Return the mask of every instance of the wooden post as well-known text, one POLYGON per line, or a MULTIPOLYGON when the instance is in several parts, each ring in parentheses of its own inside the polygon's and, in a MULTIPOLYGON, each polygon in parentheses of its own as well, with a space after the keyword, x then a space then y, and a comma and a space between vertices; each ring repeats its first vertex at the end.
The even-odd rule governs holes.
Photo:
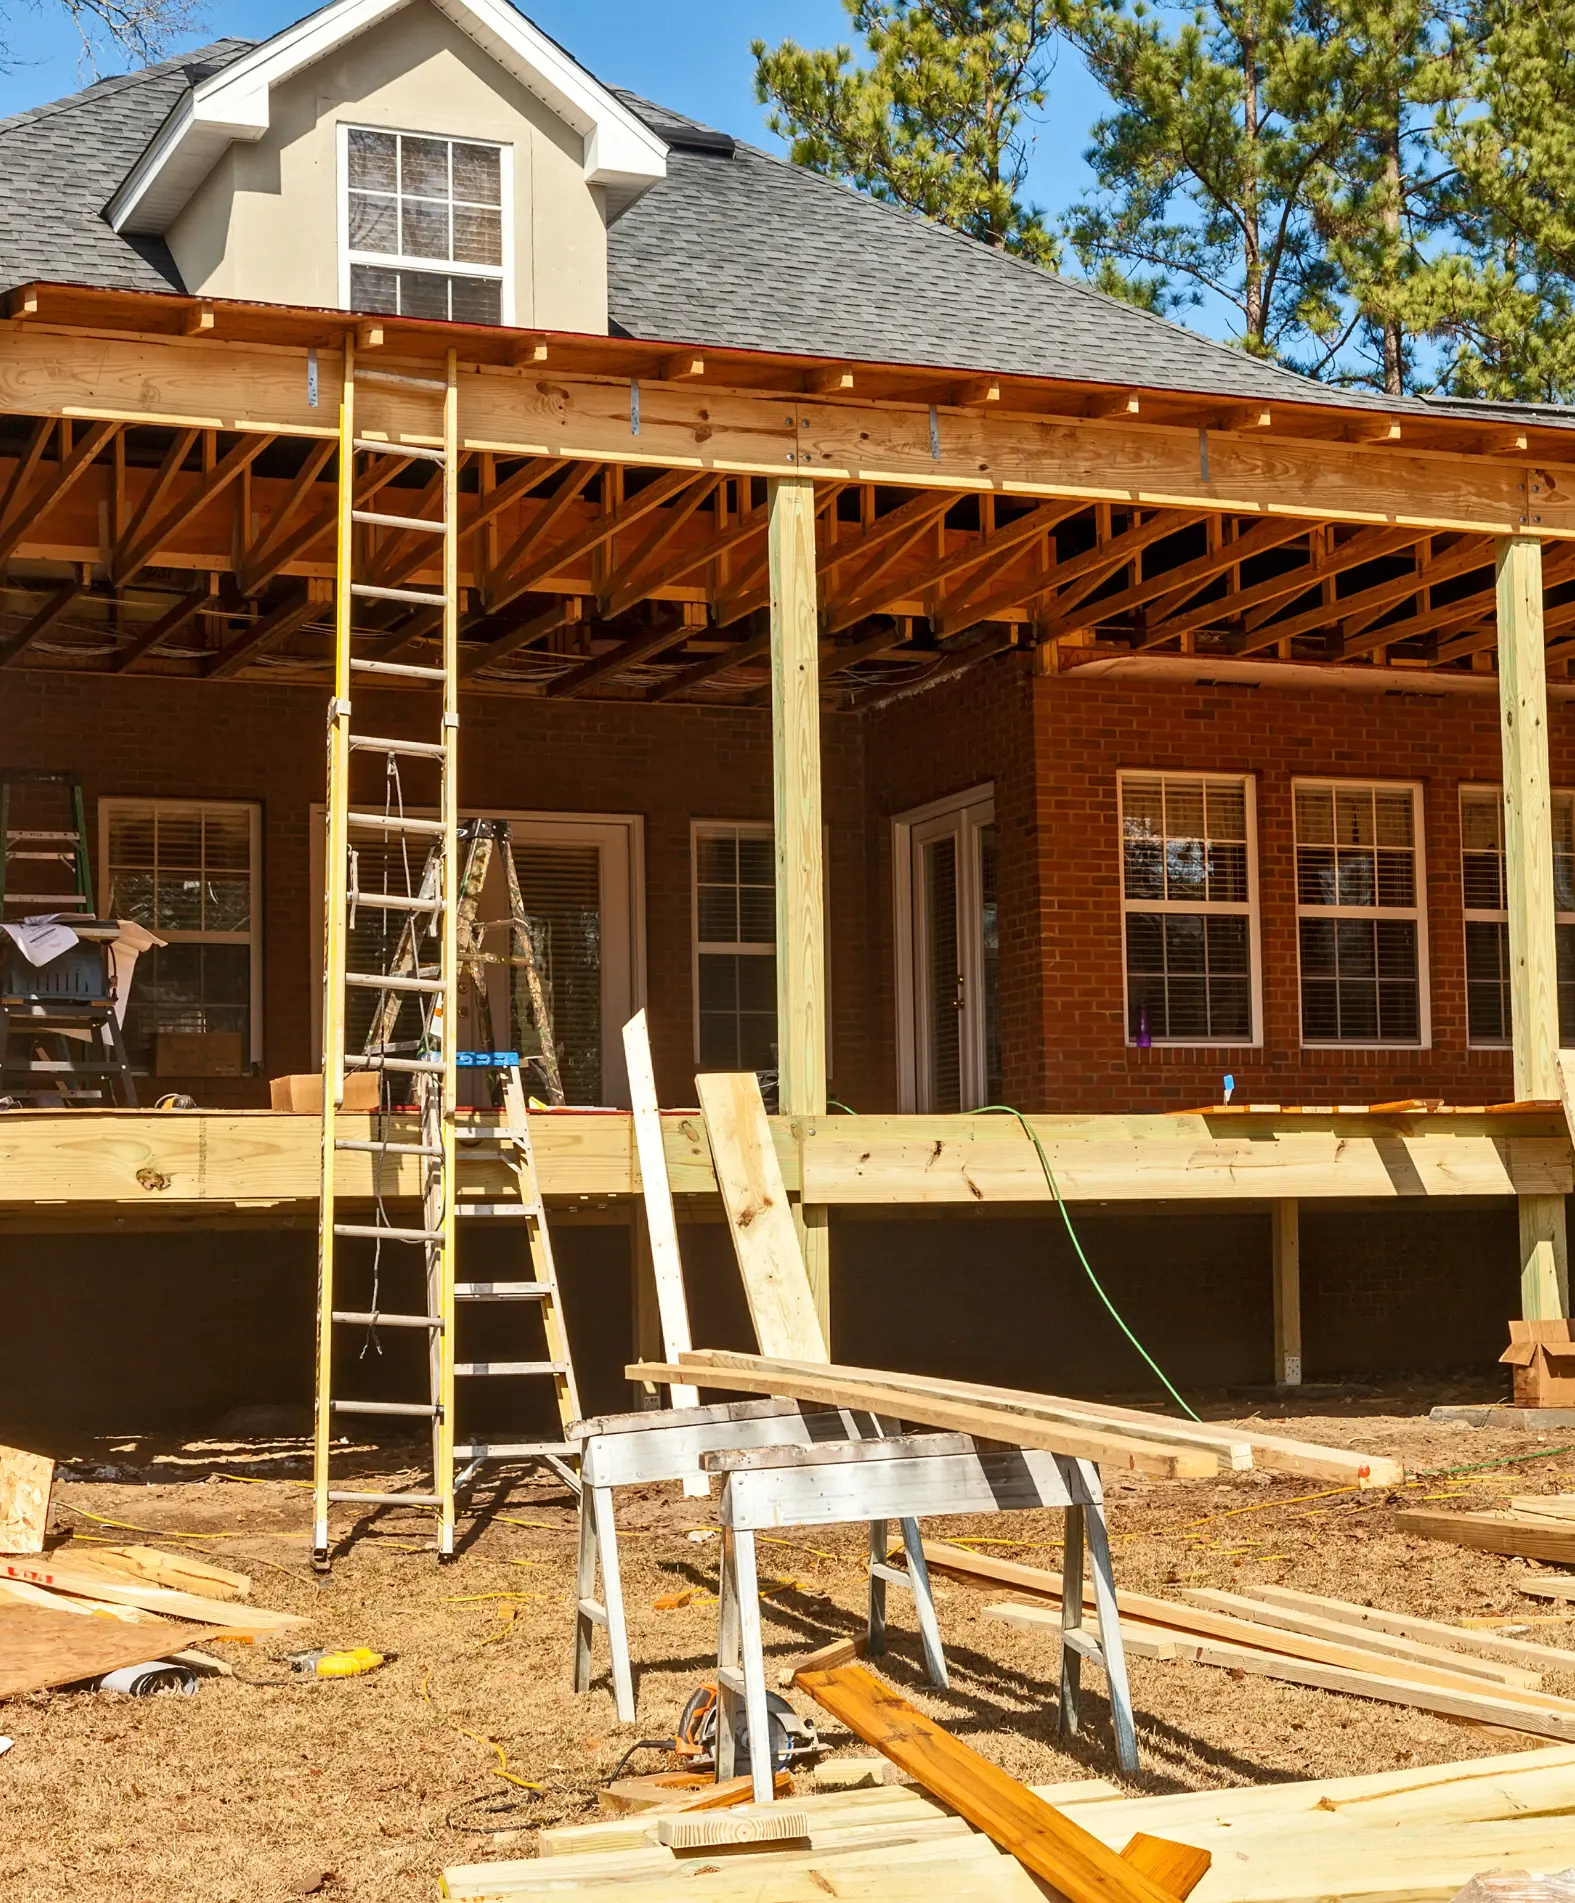
MULTIPOLYGON (((770 481, 768 532, 771 630, 778 1027, 779 1110, 785 1115, 810 1119, 825 1115, 827 1093, 821 788, 814 484, 806 477, 783 477, 770 481)), ((830 1342, 829 1236, 825 1209, 795 1206, 795 1217, 823 1333, 830 1342)))
POLYGON ((1302 1349, 1299 1229, 1299 1204, 1295 1198, 1281 1198, 1271 1204, 1273 1247, 1273 1319, 1275 1384, 1282 1386, 1299 1386, 1302 1381, 1302 1349))
MULTIPOLYGON (((1505 853, 1515 1094, 1516 1099, 1559 1099, 1559 1043, 1541 546, 1535 538, 1511 537, 1498 542, 1496 568, 1505 853)), ((1522 1316, 1530 1320, 1567 1314, 1568 1274, 1565 1205, 1558 1196, 1521 1196, 1519 1203, 1522 1316)))

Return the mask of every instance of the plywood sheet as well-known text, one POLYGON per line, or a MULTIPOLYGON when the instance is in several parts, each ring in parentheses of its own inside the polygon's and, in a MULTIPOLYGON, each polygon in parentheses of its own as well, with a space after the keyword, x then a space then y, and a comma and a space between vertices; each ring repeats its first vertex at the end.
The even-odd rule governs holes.
POLYGON ((49 1503, 53 1476, 53 1462, 49 1458, 7 1446, 0 1446, 0 1552, 34 1554, 42 1552, 48 1524, 49 1503))
POLYGON ((164 1656, 212 1636, 212 1628, 183 1623, 129 1624, 113 1618, 82 1617, 21 1603, 0 1606, 0 1697, 69 1684, 164 1656))

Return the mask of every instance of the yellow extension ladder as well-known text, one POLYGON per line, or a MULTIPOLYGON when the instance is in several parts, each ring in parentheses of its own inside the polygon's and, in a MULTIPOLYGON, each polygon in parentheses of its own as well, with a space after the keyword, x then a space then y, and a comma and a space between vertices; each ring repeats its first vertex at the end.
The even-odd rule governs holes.
POLYGON ((314 1564, 327 1567, 330 1505, 337 1503, 420 1506, 435 1513, 439 1555, 454 1551, 456 1487, 485 1459, 542 1459, 571 1481, 568 1440, 455 1442, 455 1377, 532 1374, 552 1378, 561 1427, 577 1416, 578 1404, 517 1065, 501 1068, 502 1127, 458 1130, 458 982, 462 963, 458 802, 458 389, 456 353, 449 351, 445 380, 356 367, 354 345, 347 343, 340 425, 334 693, 329 721, 322 1144, 314 1475, 314 1564), (430 1481, 423 1488, 384 1493, 333 1487, 330 1462, 335 1415, 419 1418, 431 1423, 430 1481), (420 1401, 346 1400, 333 1394, 335 1338, 346 1328, 419 1330, 427 1335, 428 1394, 420 1401), (547 1344, 546 1361, 457 1362, 456 1303, 523 1301, 541 1310, 547 1344), (364 658, 352 652, 356 604, 384 600, 442 611, 442 666, 364 658), (456 1275, 457 1217, 460 1213, 524 1220, 533 1270, 529 1281, 458 1283, 456 1275), (437 819, 386 811, 353 811, 350 767, 359 751, 384 756, 391 779, 401 755, 435 764, 441 782, 437 819), (390 1161, 400 1173, 413 1161, 422 1183, 419 1227, 390 1221, 378 1194, 370 1222, 342 1219, 336 1167, 346 1152, 371 1153, 376 1181, 390 1161), (372 736, 353 725, 353 684, 366 675, 390 675, 436 700, 433 736, 412 741, 372 736), (356 435, 357 380, 441 402, 441 450, 356 435), (338 1134, 346 1073, 360 1069, 406 1079, 417 1110, 417 1131, 395 1133, 386 1113, 374 1120, 371 1138, 338 1134), (440 538, 442 589, 357 581, 357 551, 371 556, 380 534, 440 538), (427 848, 420 886, 400 892, 361 890, 351 832, 427 848), (441 512, 430 518, 359 506, 412 460, 435 464, 441 472, 441 512), (383 972, 348 969, 352 916, 361 907, 402 914, 401 955, 383 972), (419 1250, 425 1290, 421 1313, 386 1313, 377 1300, 377 1267, 383 1248, 419 1250), (506 1203, 456 1200, 456 1138, 473 1158, 500 1158, 513 1174, 518 1196, 506 1203), (373 1300, 364 1312, 336 1307, 336 1267, 342 1240, 374 1245, 373 1300), (350 992, 376 994, 372 1033, 363 1052, 347 1050, 350 992), (397 1042, 392 1034, 407 1002, 416 1005, 420 1032, 413 1041, 397 1042))

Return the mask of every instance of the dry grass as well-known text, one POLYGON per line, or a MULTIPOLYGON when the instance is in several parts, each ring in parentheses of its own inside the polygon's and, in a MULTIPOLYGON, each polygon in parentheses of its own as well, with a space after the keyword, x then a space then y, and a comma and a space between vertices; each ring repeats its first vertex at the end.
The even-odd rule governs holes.
MULTIPOLYGON (((460 1559, 439 1569, 415 1514, 385 1512, 367 1522, 322 1583, 307 1566, 306 1498, 298 1479, 248 1484, 219 1474, 305 1472, 239 1448, 231 1455, 139 1445, 95 1458, 132 1464, 137 1478, 67 1480, 60 1489, 61 1521, 77 1537, 118 1537, 88 1514, 167 1534, 208 1534, 189 1546, 253 1574, 257 1600, 309 1616, 298 1637, 231 1652, 238 1678, 205 1681, 196 1698, 143 1701, 76 1691, 7 1700, 0 1725, 17 1742, 0 1763, 0 1894, 17 1903, 261 1903, 315 1893, 336 1903, 432 1899, 444 1863, 529 1854, 533 1828, 594 1814, 597 1791, 630 1743, 665 1730, 713 1657, 715 1539, 690 1541, 711 1511, 658 1490, 621 1499, 626 1586, 641 1698, 639 1727, 618 1726, 604 1672, 582 1700, 567 1685, 576 1521, 571 1500, 557 1485, 523 1484, 481 1516, 460 1559), (358 1643, 387 1650, 394 1662, 358 1681, 295 1683, 273 1656, 299 1645, 358 1643), (457 1830, 467 1799, 518 1797, 497 1838, 457 1830), (496 1776, 501 1751, 510 1770, 543 1785, 535 1798, 496 1776), (692 1587, 689 1605, 657 1612, 654 1600, 692 1587)), ((1526 1612, 1507 1582, 1515 1562, 1394 1535, 1394 1506, 1440 1495, 1488 1506, 1517 1493, 1575 1487, 1575 1444, 1565 1454, 1381 1494, 1342 1493, 1255 1473, 1219 1482, 1121 1482, 1111 1492, 1119 1580, 1135 1588, 1273 1581, 1443 1617, 1526 1612)), ((1512 1737, 1422 1714, 1198 1667, 1137 1661, 1132 1672, 1144 1768, 1136 1786, 1153 1791, 1364 1771, 1514 1749, 1512 1737)), ((1087 1734, 1068 1751, 1056 1741, 1047 1644, 981 1618, 989 1598, 959 1584, 936 1582, 954 1689, 936 1696, 923 1686, 908 1608, 895 1595, 889 1675, 933 1714, 1016 1774, 1035 1781, 1114 1772, 1099 1674, 1090 1673, 1087 1734)), ((761 1547, 771 1593, 765 1624, 774 1664, 859 1626, 864 1591, 859 1533, 847 1529, 761 1547)), ((1423 1470, 1543 1450, 1535 1440, 1435 1427, 1408 1411, 1426 1397, 1400 1396, 1353 1413, 1294 1418, 1286 1430, 1397 1454, 1423 1470)), ((1044 1514, 931 1527, 995 1541, 1016 1558, 1057 1565, 1058 1518, 1044 1514)), ((1571 1640, 1562 1625, 1538 1626, 1538 1637, 1571 1640)))

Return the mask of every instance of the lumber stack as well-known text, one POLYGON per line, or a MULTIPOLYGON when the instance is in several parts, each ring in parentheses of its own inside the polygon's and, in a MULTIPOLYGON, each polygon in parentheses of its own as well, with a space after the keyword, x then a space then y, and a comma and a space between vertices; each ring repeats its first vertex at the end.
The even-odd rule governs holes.
POLYGON ((1257 1466, 1306 1478, 1367 1488, 1396 1486, 1404 1480, 1403 1467, 1390 1458, 1222 1425, 1181 1420, 1144 1411, 1049 1395, 882 1370, 720 1350, 682 1352, 675 1364, 637 1363, 627 1369, 630 1380, 670 1383, 676 1380, 731 1392, 762 1393, 895 1416, 906 1421, 1098 1461, 1104 1468, 1164 1478, 1210 1477, 1224 1467, 1238 1471, 1257 1466))
POLYGON ((0 1697, 83 1682, 131 1665, 171 1658, 210 1671, 229 1671, 222 1662, 191 1650, 198 1643, 269 1636, 301 1623, 299 1617, 244 1603, 252 1590, 249 1578, 186 1554, 170 1554, 150 1546, 94 1546, 86 1557, 68 1548, 48 1553, 0 1553, 0 1697))
MULTIPOLYGON (((1212 1866, 1192 1894, 1194 1903, 1305 1903, 1357 1894, 1367 1903, 1407 1903, 1450 1898, 1478 1873, 1563 1869, 1575 1862, 1575 1819, 1568 1814, 1575 1750, 1557 1746, 1490 1758, 1353 1777, 1131 1799, 1099 1779, 1036 1787, 1034 1793, 1116 1852, 1140 1833, 1213 1853, 1212 1866)), ((870 1903, 1042 1903, 1044 1891, 1014 1858, 919 1787, 887 1787, 791 1799, 808 1837, 708 1858, 661 1844, 658 1812, 542 1832, 536 1858, 455 1866, 444 1873, 444 1894, 459 1903, 510 1903, 535 1897, 560 1897, 575 1903, 666 1903, 678 1890, 693 1903, 826 1903, 827 1897, 870 1903)), ((731 1815, 745 1821, 766 1807, 746 1806, 731 1815)))
MULTIPOLYGON (((1457 1717, 1575 1743, 1575 1700, 1542 1689, 1543 1672, 1575 1672, 1575 1653, 1278 1587, 1258 1586, 1241 1593, 1192 1589, 1183 1602, 1118 1589, 1123 1638, 1131 1655, 1168 1661, 1183 1660, 1457 1717)), ((989 1607, 987 1616, 1060 1643, 1061 1576, 938 1541, 924 1542, 929 1568, 981 1585, 1013 1587, 1024 1599, 989 1607)))

